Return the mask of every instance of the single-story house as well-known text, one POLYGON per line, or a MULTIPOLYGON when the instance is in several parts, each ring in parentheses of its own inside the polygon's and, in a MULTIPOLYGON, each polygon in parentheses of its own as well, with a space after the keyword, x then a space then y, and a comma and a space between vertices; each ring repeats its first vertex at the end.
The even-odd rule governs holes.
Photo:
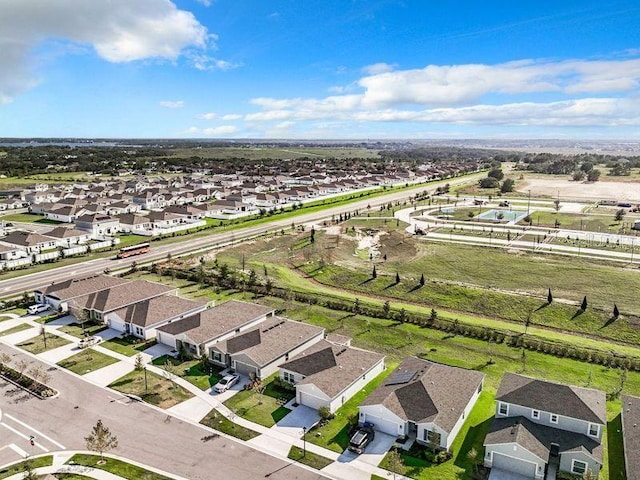
POLYGON ((268 317, 272 316, 275 311, 271 308, 256 304, 234 300, 231 300, 201 312, 170 323, 157 329, 156 337, 158 342, 172 347, 179 350, 183 350, 191 356, 199 357, 206 353, 210 359, 209 346, 216 342, 225 340, 262 322, 268 317))
POLYGON ((76 298, 130 282, 131 281, 127 279, 100 274, 87 277, 76 278, 59 282, 52 282, 50 285, 38 288, 34 290, 35 301, 38 303, 44 303, 48 304, 54 309, 61 312, 66 312, 69 308, 69 302, 76 298))
POLYGON ((329 337, 316 343, 279 367, 279 378, 296 386, 296 403, 316 409, 327 407, 330 412, 334 412, 378 375, 385 370, 385 359, 384 355, 350 346, 347 340, 336 339, 337 343, 329 341, 329 337))
POLYGON ((56 239, 33 232, 21 231, 14 231, 1 239, 3 243, 15 246, 29 254, 35 253, 39 253, 43 250, 54 249, 56 248, 56 239))
POLYGON ((105 322, 112 328, 124 333, 130 334, 143 339, 151 339, 156 337, 156 329, 173 321, 180 320, 188 316, 204 311, 207 307, 207 303, 194 301, 171 295, 162 295, 138 302, 111 312, 105 315, 105 322))
POLYGON ((245 375, 254 375, 260 379, 266 378, 277 371, 279 366, 317 342, 321 341, 324 336, 324 328, 273 316, 251 329, 210 345, 209 350, 212 363, 222 366, 231 367, 238 372, 245 375))
POLYGON ((57 227, 50 231, 44 233, 45 236, 51 237, 57 239, 57 246, 68 247, 85 243, 90 241, 90 235, 87 231, 82 231, 71 228, 60 226, 62 227, 57 227))
POLYGON ((483 388, 484 375, 480 372, 436 363, 410 356, 402 362, 363 402, 359 408, 359 423, 370 422, 375 425, 375 429, 394 436, 402 437, 415 436, 417 442, 445 449, 449 449, 476 402, 483 388))
POLYGON ((119 220, 104 214, 96 213, 97 214, 84 215, 76 218, 75 223, 77 229, 89 232, 93 238, 108 235, 115 235, 119 230, 119 220))

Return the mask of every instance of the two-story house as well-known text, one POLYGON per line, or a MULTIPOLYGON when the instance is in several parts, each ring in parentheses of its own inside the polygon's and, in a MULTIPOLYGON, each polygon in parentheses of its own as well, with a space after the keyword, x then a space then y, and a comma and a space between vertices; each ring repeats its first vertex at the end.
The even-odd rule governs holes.
POLYGON ((484 442, 485 449, 484 466, 521 475, 529 479, 541 480, 554 479, 559 471, 582 475, 589 471, 597 476, 602 466, 603 457, 602 436, 606 419, 606 394, 601 391, 545 381, 506 372, 496 395, 496 414, 484 442))

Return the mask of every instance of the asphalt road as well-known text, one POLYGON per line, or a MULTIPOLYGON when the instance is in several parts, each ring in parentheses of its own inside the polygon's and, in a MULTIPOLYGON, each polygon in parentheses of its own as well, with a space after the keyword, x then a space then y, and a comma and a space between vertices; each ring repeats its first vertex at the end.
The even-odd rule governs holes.
MULTIPOLYGON (((173 418, 168 422, 166 413, 137 402, 131 401, 118 394, 92 385, 64 371, 56 369, 49 371, 51 378, 49 385, 61 391, 60 396, 54 399, 42 400, 26 395, 8 383, 0 382, 0 406, 3 415, 0 426, 0 444, 15 443, 30 454, 44 453, 45 449, 52 451, 63 450, 86 450, 85 439, 99 418, 118 437, 118 448, 110 452, 192 480, 231 479, 243 480, 260 478, 313 480, 326 478, 318 472, 305 469, 294 463, 281 460, 221 436, 207 439, 211 434, 207 429, 173 418), (36 446, 30 448, 27 436, 33 434, 36 438, 36 446)), ((20 459, 12 449, 6 448, 0 451, 0 465, 20 459)), ((5 345, 0 345, 0 350, 14 355, 13 359, 25 358, 31 363, 41 363, 5 345)))
POLYGON ((17 295, 51 283, 102 272, 106 269, 114 270, 127 268, 134 261, 141 263, 165 259, 168 253, 176 255, 201 249, 212 248, 230 242, 249 238, 269 232, 290 228, 293 221, 296 225, 320 221, 349 212, 356 210, 364 211, 370 205, 372 213, 381 205, 400 200, 404 200, 418 192, 426 190, 433 191, 436 186, 448 183, 452 186, 475 181, 485 173, 478 173, 423 185, 410 189, 391 193, 377 197, 354 202, 350 204, 327 208, 317 212, 303 214, 293 218, 279 219, 275 217, 272 221, 258 226, 242 228, 231 232, 217 233, 197 238, 187 238, 183 241, 161 246, 152 246, 151 251, 147 254, 120 260, 112 258, 101 258, 62 267, 56 267, 40 272, 0 281, 0 297, 17 295))

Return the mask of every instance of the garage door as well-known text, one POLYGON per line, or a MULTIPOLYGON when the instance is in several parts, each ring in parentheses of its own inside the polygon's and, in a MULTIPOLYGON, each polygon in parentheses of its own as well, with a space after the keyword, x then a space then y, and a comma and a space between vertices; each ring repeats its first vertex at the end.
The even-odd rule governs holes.
POLYGON ((236 372, 246 376, 248 376, 252 373, 256 374, 256 368, 250 365, 245 364, 240 362, 234 361, 233 364, 234 364, 234 368, 236 372))
POLYGON ((175 348, 176 346, 175 339, 173 336, 164 334, 161 332, 157 332, 157 339, 158 343, 170 346, 170 347, 175 348))
POLYGON ((317 397, 304 392, 300 392, 300 399, 299 403, 306 406, 316 409, 316 410, 323 406, 328 406, 326 401, 317 397))
POLYGON ((368 422, 373 423, 375 430, 395 436, 398 436, 398 425, 396 422, 385 419, 369 414, 365 414, 364 422, 368 422))
POLYGON ((503 470, 519 474, 531 479, 535 479, 535 474, 537 465, 534 463, 500 454, 501 453, 493 452, 493 459, 492 468, 503 470))

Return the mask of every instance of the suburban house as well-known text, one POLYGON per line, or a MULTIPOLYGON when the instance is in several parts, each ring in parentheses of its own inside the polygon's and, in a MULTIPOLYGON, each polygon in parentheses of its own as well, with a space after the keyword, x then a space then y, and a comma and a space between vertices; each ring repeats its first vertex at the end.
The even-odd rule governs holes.
POLYGON ((330 412, 334 412, 385 369, 385 359, 384 355, 356 348, 350 346, 350 339, 343 341, 331 341, 332 337, 328 335, 327 339, 321 340, 280 366, 279 371, 280 379, 296 386, 296 403, 316 409, 323 407, 328 408, 330 412))
POLYGON ((640 398, 627 395, 622 395, 622 408, 621 413, 623 441, 624 447, 624 455, 627 479, 633 479, 640 478, 640 455, 637 454, 640 452, 640 398))
POLYGON ((26 257, 27 253, 23 250, 17 247, 18 246, 13 246, 7 245, 0 243, 0 260, 9 261, 18 259, 26 257))
POLYGON ((88 232, 78 230, 66 227, 57 227, 52 230, 45 233, 44 235, 56 239, 57 246, 62 247, 69 247, 89 242, 91 238, 88 232))
POLYGON ((1 239, 3 243, 19 248, 29 254, 39 253, 43 250, 53 249, 56 248, 56 239, 33 232, 21 231, 13 231, 5 237, 1 239))
POLYGON ((583 476, 588 470, 598 476, 603 460, 602 436, 606 418, 606 394, 601 391, 545 381, 506 372, 496 395, 496 415, 484 441, 485 451, 484 464, 488 467, 518 474, 530 479, 542 480, 548 478, 556 478, 556 472, 561 471, 583 476))
POLYGON ((273 316, 255 327, 213 344, 209 348, 211 363, 226 367, 231 367, 236 371, 245 375, 255 375, 256 378, 263 379, 277 372, 279 366, 312 345, 322 340, 324 336, 324 328, 273 316))
POLYGON ((359 408, 359 423, 369 422, 374 424, 376 430, 398 437, 415 437, 417 442, 444 449, 449 449, 477 400, 483 387, 484 375, 480 372, 436 363, 414 357, 408 357, 366 398, 359 408))
POLYGON ((112 326, 112 319, 119 318, 111 313, 127 306, 132 305, 162 295, 170 294, 175 294, 176 288, 142 280, 135 280, 94 292, 73 298, 69 303, 71 313, 75 315, 80 311, 84 311, 88 313, 90 319, 106 322, 107 325, 112 326))
POLYGON ((208 348, 216 342, 223 341, 230 337, 253 327, 262 322, 268 317, 272 316, 275 311, 271 308, 251 303, 231 300, 191 316, 167 324, 158 328, 156 336, 158 342, 172 347, 178 350, 183 350, 191 356, 199 357, 206 354, 211 359, 208 348))
POLYGON ((96 292, 129 282, 129 280, 117 277, 113 277, 108 275, 93 275, 93 276, 71 279, 56 283, 54 282, 47 286, 34 290, 35 301, 38 303, 44 303, 48 304, 54 309, 61 312, 66 312, 69 308, 69 302, 75 298, 96 292))
POLYGON ((91 234, 92 238, 107 235, 115 235, 119 230, 119 220, 104 214, 96 213, 97 214, 84 215, 76 218, 75 223, 77 229, 89 232, 91 234))
POLYGON ((132 335, 146 340, 155 338, 157 328, 172 322, 203 311, 207 308, 206 302, 198 302, 171 295, 161 295, 143 301, 132 304, 111 312, 106 317, 106 321, 110 327, 124 333, 132 335))

